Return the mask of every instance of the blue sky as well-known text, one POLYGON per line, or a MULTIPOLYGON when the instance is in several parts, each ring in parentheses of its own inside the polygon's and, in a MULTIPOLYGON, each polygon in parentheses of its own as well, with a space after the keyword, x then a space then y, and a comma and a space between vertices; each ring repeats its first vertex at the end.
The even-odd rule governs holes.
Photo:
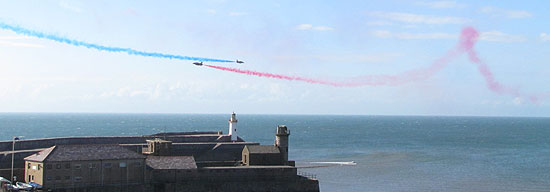
MULTIPOLYGON (((247 61, 243 65, 215 63, 222 66, 275 73, 336 80, 361 75, 398 74, 408 70, 426 67, 456 45, 458 35, 463 27, 472 26, 482 33, 475 49, 490 67, 498 81, 527 93, 549 93, 548 79, 550 54, 549 3, 532 1, 328 1, 244 1, 222 0, 188 1, 0 1, 0 21, 6 23, 73 39, 106 45, 190 56, 247 61)), ((496 94, 487 89, 484 80, 475 67, 464 55, 453 61, 444 69, 428 79, 397 86, 386 86, 345 88, 247 76, 195 66, 188 61, 141 57, 118 53, 110 53, 62 44, 47 40, 17 35, 11 31, 0 29, 0 112, 125 112, 148 113, 224 113, 303 114, 427 115, 549 116, 549 98, 533 104, 524 98, 496 94)))

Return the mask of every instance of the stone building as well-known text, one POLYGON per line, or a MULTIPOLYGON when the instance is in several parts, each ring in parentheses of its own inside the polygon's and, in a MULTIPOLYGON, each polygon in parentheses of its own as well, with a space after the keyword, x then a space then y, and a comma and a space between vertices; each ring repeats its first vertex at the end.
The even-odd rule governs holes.
POLYGON ((127 188, 133 185, 139 186, 145 182, 145 156, 127 149, 118 145, 57 145, 25 158, 25 181, 37 183, 41 185, 46 189, 75 189, 84 188, 91 189, 95 187, 99 187, 110 186, 117 187, 121 186, 127 188))
POLYGON ((157 138, 154 139, 146 140, 147 144, 147 147, 142 148, 142 153, 146 155, 163 156, 167 156, 171 154, 171 150, 172 142, 170 141, 164 140, 157 138))
POLYGON ((197 166, 195 161, 192 156, 148 156, 146 159, 146 164, 148 168, 148 172, 150 176, 150 182, 154 184, 154 183, 167 182, 176 182, 183 179, 195 176, 197 171, 197 166))
MULTIPOLYGON (((256 165, 289 165, 288 157, 288 153, 289 137, 290 133, 285 125, 279 125, 277 129, 275 136, 276 136, 274 145, 248 145, 243 148, 242 155, 242 164, 247 166, 256 165)), ((294 162, 290 162, 290 164, 294 165, 294 162)))
POLYGON ((242 154, 242 161, 243 165, 251 166, 252 165, 283 165, 282 156, 280 150, 276 146, 268 145, 248 145, 244 147, 242 154))

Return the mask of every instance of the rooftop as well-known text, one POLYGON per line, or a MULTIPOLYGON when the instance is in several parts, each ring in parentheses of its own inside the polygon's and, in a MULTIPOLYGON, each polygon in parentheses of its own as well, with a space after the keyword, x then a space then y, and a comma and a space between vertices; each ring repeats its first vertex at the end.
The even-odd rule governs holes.
POLYGON ((77 161, 100 160, 130 159, 141 159, 145 158, 145 156, 135 152, 127 149, 119 145, 58 145, 45 149, 37 153, 27 157, 24 160, 30 161, 45 162, 77 161))
POLYGON ((252 154, 255 153, 274 153, 280 153, 279 148, 273 145, 246 145, 245 147, 248 151, 248 152, 252 154))
POLYGON ((194 156, 148 156, 146 159, 146 164, 150 167, 154 169, 197 169, 196 163, 193 157, 194 156))

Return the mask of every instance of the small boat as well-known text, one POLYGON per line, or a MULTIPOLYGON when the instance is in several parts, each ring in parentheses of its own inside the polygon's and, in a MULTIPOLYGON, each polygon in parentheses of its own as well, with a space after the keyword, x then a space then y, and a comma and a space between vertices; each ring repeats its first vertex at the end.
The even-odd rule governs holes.
POLYGON ((16 188, 20 190, 24 190, 29 191, 33 189, 33 186, 26 183, 20 182, 16 182, 16 188))
POLYGON ((11 184, 11 181, 5 178, 1 177, 0 178, 0 184, 2 184, 6 183, 11 184))
POLYGON ((32 182, 29 182, 29 186, 30 185, 35 189, 42 189, 42 185, 32 182))

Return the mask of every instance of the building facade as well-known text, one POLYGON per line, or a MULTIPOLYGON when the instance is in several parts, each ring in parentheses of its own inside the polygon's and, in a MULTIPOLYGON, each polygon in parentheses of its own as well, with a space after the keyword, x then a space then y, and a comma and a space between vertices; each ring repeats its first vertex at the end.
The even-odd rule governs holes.
POLYGON ((244 147, 242 154, 242 161, 243 165, 249 166, 258 165, 284 165, 282 157, 280 150, 276 146, 268 145, 248 145, 244 147))
POLYGON ((33 182, 42 185, 44 189, 58 189, 79 191, 79 189, 109 186, 127 188, 128 186, 141 185, 145 182, 145 156, 134 152, 118 145, 57 145, 25 158, 25 182, 33 182))

